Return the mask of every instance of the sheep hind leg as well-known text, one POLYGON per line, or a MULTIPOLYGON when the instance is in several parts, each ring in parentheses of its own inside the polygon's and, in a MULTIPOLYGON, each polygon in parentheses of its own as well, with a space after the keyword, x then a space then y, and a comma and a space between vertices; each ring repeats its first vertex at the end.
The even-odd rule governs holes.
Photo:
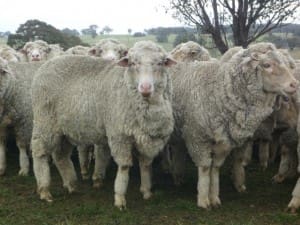
POLYGON ((27 176, 29 173, 29 169, 30 163, 29 158, 27 152, 26 145, 22 144, 21 142, 17 140, 17 143, 16 143, 19 150, 19 157, 20 169, 18 173, 18 175, 23 176, 27 176))
POLYGON ((103 181, 105 177, 106 171, 106 169, 108 165, 110 160, 110 156, 109 147, 106 145, 96 145, 94 146, 95 160, 95 166, 93 176, 93 187, 95 188, 99 188, 103 185, 103 181))
POLYGON ((47 202, 51 202, 53 201, 52 196, 49 190, 51 180, 50 176, 49 157, 49 152, 48 152, 45 144, 41 138, 35 138, 33 135, 31 143, 32 147, 33 165, 34 174, 37 182, 37 191, 40 196, 41 201, 42 200, 46 200, 47 202))
POLYGON ((1 138, 0 141, 0 176, 4 175, 6 170, 6 147, 5 140, 1 138))
POLYGON ((260 164, 264 170, 268 167, 269 157, 269 142, 267 141, 260 141, 259 144, 259 158, 260 164))
POLYGON ((89 169, 89 150, 87 146, 82 146, 78 145, 77 148, 79 159, 80 168, 83 181, 84 180, 88 180, 90 178, 89 175, 88 171, 89 169))
POLYGON ((52 153, 52 156, 55 164, 63 180, 63 186, 68 189, 69 193, 72 193, 76 191, 76 188, 77 178, 73 163, 72 162, 70 157, 72 152, 73 146, 70 144, 65 140, 63 140, 62 144, 62 148, 58 148, 57 150, 52 153))
POLYGON ((288 172, 289 168, 289 162, 290 164, 289 155, 289 150, 286 146, 282 145, 281 148, 280 153, 281 151, 280 158, 281 156, 280 161, 278 172, 272 179, 274 182, 279 183, 283 182, 285 180, 287 172, 288 172))
POLYGON ((140 190, 143 195, 144 200, 145 199, 149 199, 152 195, 151 191, 152 183, 151 181, 152 165, 151 166, 153 159, 145 158, 147 157, 140 156, 139 159, 140 175, 141 179, 141 183, 140 190))

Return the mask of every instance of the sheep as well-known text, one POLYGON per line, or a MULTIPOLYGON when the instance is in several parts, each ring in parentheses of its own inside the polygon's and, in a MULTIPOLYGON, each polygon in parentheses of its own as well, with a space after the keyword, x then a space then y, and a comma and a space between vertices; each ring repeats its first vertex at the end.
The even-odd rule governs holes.
POLYGON ((78 145, 88 145, 95 144, 100 148, 109 145, 112 156, 118 167, 114 188, 115 192, 115 206, 121 209, 126 207, 125 196, 129 178, 129 168, 132 164, 132 157, 131 150, 134 146, 138 151, 141 176, 141 191, 145 200, 151 197, 151 163, 153 159, 163 148, 173 130, 174 122, 171 104, 171 80, 166 68, 177 63, 168 57, 163 49, 151 41, 139 41, 129 51, 128 55, 116 63, 87 56, 63 56, 46 62, 35 75, 32 87, 33 125, 32 142, 31 140, 34 173, 37 181, 37 189, 41 200, 52 202, 52 197, 49 190, 50 176, 48 158, 51 154, 62 178, 64 185, 71 194, 75 190, 76 176, 70 157, 71 150, 70 143, 78 145))
POLYGON ((50 52, 48 56, 48 59, 50 59, 54 57, 60 56, 64 54, 63 48, 58 44, 49 44, 50 50, 50 52))
POLYGON ((244 49, 240 46, 237 46, 230 48, 221 56, 219 60, 220 60, 221 63, 228 62, 234 54, 235 54, 242 49, 244 49))
POLYGON ((1 106, 0 127, 0 175, 4 175, 6 168, 6 146, 5 144, 7 136, 11 131, 15 137, 17 146, 19 150, 19 158, 20 166, 19 175, 28 175, 29 171, 29 159, 27 155, 27 150, 29 150, 32 128, 31 90, 31 81, 36 70, 40 67, 41 63, 34 63, 12 62, 8 63, 0 57, 1 88, 0 97, 1 106))
POLYGON ((114 39, 108 39, 110 38, 106 39, 103 39, 98 42, 95 46, 91 47, 88 53, 89 55, 104 58, 102 59, 113 60, 117 60, 127 55, 128 49, 125 45, 114 39))
POLYGON ((66 55, 88 55, 89 49, 91 48, 84 46, 78 45, 73 47, 72 47, 68 49, 63 53, 66 55))
POLYGON ((198 189, 197 206, 204 208, 220 205, 219 192, 219 169, 232 149, 240 147, 250 139, 262 121, 268 117, 273 111, 273 107, 277 94, 284 95, 295 92, 299 84, 282 61, 274 45, 270 43, 264 43, 266 52, 258 51, 255 46, 246 50, 241 50, 232 57, 227 63, 211 62, 200 62, 178 66, 172 73, 173 89, 173 98, 172 102, 175 120, 175 127, 171 142, 181 139, 185 144, 192 159, 198 168, 198 189))
POLYGON ((51 51, 51 49, 48 43, 42 40, 38 40, 31 42, 31 41, 26 43, 21 50, 21 53, 23 53, 25 57, 25 61, 29 62, 44 61, 48 60, 48 56, 51 51))
POLYGON ((21 57, 20 53, 19 53, 15 50, 13 48, 6 46, 2 46, 4 47, 0 47, 0 57, 5 60, 9 62, 17 62, 21 61, 21 57))
POLYGON ((197 43, 192 41, 187 41, 189 42, 178 44, 170 53, 170 55, 174 60, 182 62, 201 61, 208 61, 212 60, 212 59, 207 49, 206 49, 197 43))

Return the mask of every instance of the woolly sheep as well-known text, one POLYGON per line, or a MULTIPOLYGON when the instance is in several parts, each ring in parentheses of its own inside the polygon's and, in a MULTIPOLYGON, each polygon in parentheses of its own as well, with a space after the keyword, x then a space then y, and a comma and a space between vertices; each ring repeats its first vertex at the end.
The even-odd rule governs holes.
POLYGON ((235 54, 242 49, 243 49, 243 48, 239 46, 235 46, 235 47, 230 48, 221 56, 219 60, 220 60, 221 63, 228 62, 234 54, 235 54))
POLYGON ((31 42, 31 41, 26 43, 21 50, 25 57, 25 61, 29 62, 42 61, 46 61, 51 50, 51 49, 48 43, 42 40, 38 40, 31 42))
POLYGON ((91 48, 84 46, 78 45, 73 47, 72 47, 66 50, 64 54, 67 55, 88 55, 89 49, 91 48))
POLYGON ((170 56, 175 60, 181 62, 204 61, 208 61, 212 59, 207 49, 206 49, 197 43, 192 41, 187 41, 189 42, 179 44, 170 52, 170 56))
POLYGON ((63 48, 58 44, 49 44, 50 50, 50 52, 48 56, 48 59, 50 59, 54 57, 60 56, 64 54, 63 48))
POLYGON ((232 149, 242 146, 247 140, 251 138, 261 122, 265 119, 272 113, 276 95, 281 94, 292 93, 296 91, 299 82, 293 76, 289 70, 281 60, 274 45, 273 44, 265 43, 266 52, 257 51, 254 46, 246 50, 242 50, 237 53, 226 63, 221 64, 217 62, 202 62, 177 66, 172 75, 173 79, 174 93, 172 102, 175 120, 175 133, 171 141, 175 138, 175 140, 181 137, 184 141, 190 155, 192 159, 198 168, 198 196, 197 206, 207 208, 211 206, 217 206, 221 204, 219 197, 219 169, 226 157, 232 149))
POLYGON ((104 40, 100 40, 95 46, 91 47, 89 51, 89 55, 104 58, 102 59, 113 60, 117 60, 127 55, 128 49, 125 45, 114 39, 102 39, 104 40))
POLYGON ((7 135, 12 131, 16 139, 16 143, 19 150, 19 156, 20 166, 19 175, 28 175, 29 169, 29 160, 26 152, 29 150, 32 128, 32 118, 31 95, 31 81, 36 70, 40 67, 41 63, 30 63, 12 62, 8 63, 0 58, 1 87, 0 98, 1 105, 0 128, 0 175, 4 175, 6 168, 6 147, 5 143, 7 135))
POLYGON ((5 60, 9 62, 17 62, 21 61, 21 54, 17 52, 17 51, 12 48, 7 46, 2 46, 4 47, 0 47, 0 57, 5 60))
POLYGON ((153 159, 163 148, 173 130, 174 121, 170 99, 171 95, 171 83, 166 68, 176 62, 168 58, 164 50, 152 42, 148 41, 142 41, 136 43, 129 51, 128 55, 117 62, 120 66, 93 57, 79 56, 65 56, 48 61, 38 71, 35 76, 32 87, 33 122, 32 147, 34 173, 37 181, 38 191, 41 199, 53 201, 49 191, 50 179, 50 173, 48 161, 48 157, 52 154, 53 159, 63 179, 64 187, 68 188, 69 192, 73 192, 75 188, 76 176, 70 157, 71 149, 68 143, 88 145, 96 144, 99 148, 108 144, 112 155, 118 166, 115 182, 115 205, 121 209, 126 206, 125 196, 129 178, 129 168, 132 164, 132 157, 131 150, 134 145, 139 153, 139 159, 141 175, 141 191, 145 200, 151 196, 151 163, 153 159))

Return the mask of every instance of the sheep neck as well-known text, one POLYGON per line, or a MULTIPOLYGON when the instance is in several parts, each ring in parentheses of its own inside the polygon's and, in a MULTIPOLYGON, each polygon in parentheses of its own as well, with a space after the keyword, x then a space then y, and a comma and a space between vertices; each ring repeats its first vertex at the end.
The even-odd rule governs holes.
POLYGON ((240 145, 247 139, 252 137, 255 131, 264 119, 265 120, 273 111, 273 107, 275 103, 276 95, 275 93, 267 93, 263 91, 262 81, 258 70, 254 69, 246 73, 248 74, 243 73, 239 66, 235 66, 230 73, 218 74, 224 78, 218 80, 218 88, 215 88, 217 96, 224 95, 218 99, 220 99, 219 104, 218 104, 223 116, 223 121, 226 127, 226 131, 228 134, 230 140, 236 145, 240 145))

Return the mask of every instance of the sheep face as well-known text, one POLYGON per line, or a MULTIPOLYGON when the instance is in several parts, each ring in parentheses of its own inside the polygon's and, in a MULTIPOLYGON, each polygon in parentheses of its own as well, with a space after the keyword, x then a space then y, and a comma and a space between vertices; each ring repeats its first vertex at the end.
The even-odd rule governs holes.
POLYGON ((29 62, 40 61, 46 60, 47 56, 47 55, 51 50, 52 49, 46 46, 42 46, 30 43, 28 44, 27 44, 23 47, 22 52, 23 53, 26 55, 29 62))
POLYGON ((98 46, 96 46, 90 49, 89 54, 90 55, 103 58, 103 59, 115 61, 116 60, 118 60, 127 55, 127 48, 123 45, 119 43, 118 43, 109 42, 104 45, 98 46))
POLYGON ((294 93, 298 89, 299 83, 292 74, 292 71, 283 60, 282 55, 275 50, 270 50, 264 53, 254 52, 250 54, 251 56, 247 59, 249 60, 247 64, 250 65, 258 71, 261 77, 262 81, 263 91, 275 93, 285 96, 294 93))
POLYGON ((139 93, 145 98, 148 98, 154 95, 154 93, 163 93, 163 90, 165 90, 167 85, 167 74, 165 68, 170 66, 176 63, 175 61, 167 57, 161 52, 149 51, 151 50, 143 51, 143 49, 139 51, 130 51, 128 56, 121 59, 118 64, 125 67, 128 67, 127 72, 127 76, 129 80, 130 85, 139 93))

